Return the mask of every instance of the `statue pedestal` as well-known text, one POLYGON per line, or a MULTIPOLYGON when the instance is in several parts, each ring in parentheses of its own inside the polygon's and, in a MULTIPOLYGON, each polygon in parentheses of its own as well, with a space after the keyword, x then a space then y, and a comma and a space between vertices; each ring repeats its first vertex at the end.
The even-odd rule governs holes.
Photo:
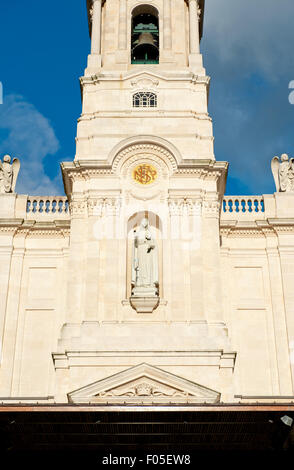
POLYGON ((16 197, 16 193, 6 193, 4 194, 0 194, 0 218, 14 218, 15 216, 16 197))
POLYGON ((157 296, 158 291, 156 287, 136 287, 132 289, 132 294, 130 298, 130 302, 131 306, 135 309, 137 313, 153 313, 154 309, 158 307, 160 299, 158 295, 157 296))

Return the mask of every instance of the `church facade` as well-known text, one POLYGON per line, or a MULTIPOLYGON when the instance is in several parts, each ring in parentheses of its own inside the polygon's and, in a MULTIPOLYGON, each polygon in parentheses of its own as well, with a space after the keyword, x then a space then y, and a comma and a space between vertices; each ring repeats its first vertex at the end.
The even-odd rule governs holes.
POLYGON ((203 28, 204 0, 105 0, 87 0, 91 43, 91 52, 81 84, 83 107, 78 123, 75 159, 60 164, 66 196, 55 197, 19 195, 14 190, 20 163, 5 156, 0 167, 0 337, 1 344, 0 399, 2 404, 60 404, 120 406, 179 406, 209 404, 294 403, 294 172, 293 161, 284 155, 271 161, 277 191, 273 195, 225 196, 228 163, 216 160, 214 153, 212 121, 208 113, 209 78, 203 65, 200 44, 203 28))

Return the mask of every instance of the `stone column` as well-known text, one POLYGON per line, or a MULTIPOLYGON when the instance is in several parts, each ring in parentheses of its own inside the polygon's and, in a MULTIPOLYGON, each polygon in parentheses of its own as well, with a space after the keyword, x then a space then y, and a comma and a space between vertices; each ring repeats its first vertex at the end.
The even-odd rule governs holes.
POLYGON ((123 50, 127 49, 127 0, 120 0, 119 15, 119 37, 118 46, 119 50, 123 50))
POLYGON ((164 26, 163 35, 164 49, 170 50, 172 48, 172 44, 171 17, 171 0, 164 0, 164 26))
POLYGON ((101 51, 101 0, 94 0, 93 3, 91 12, 92 18, 92 27, 91 48, 91 54, 95 54, 100 55, 101 51))
POLYGON ((200 48, 199 27, 199 22, 200 10, 198 6, 198 1, 196 0, 189 0, 189 28, 190 50, 190 54, 199 54, 200 52, 200 48))

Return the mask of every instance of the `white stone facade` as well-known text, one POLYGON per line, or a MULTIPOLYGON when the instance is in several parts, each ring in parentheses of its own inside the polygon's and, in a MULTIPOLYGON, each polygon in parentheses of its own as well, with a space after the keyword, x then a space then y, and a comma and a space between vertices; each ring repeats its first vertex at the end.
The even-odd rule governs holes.
POLYGON ((77 131, 77 150, 74 161, 61 164, 66 197, 31 197, 12 193, 0 194, 0 336, 1 343, 0 402, 113 403, 143 404, 289 401, 294 400, 293 383, 294 375, 294 193, 289 191, 260 196, 224 196, 228 163, 216 161, 214 156, 212 123, 207 110, 209 79, 202 65, 198 38, 202 35, 203 1, 153 0, 145 3, 131 0, 88 0, 88 7, 92 46, 85 75, 82 79, 83 108, 77 131), (159 281, 158 305, 151 313, 138 313, 131 304, 132 234, 143 217, 147 217, 158 247, 159 281), (131 45, 132 11, 144 12, 157 10, 159 25, 159 64, 131 64, 131 45), (133 95, 137 93, 151 93, 156 96, 156 106, 134 107, 133 95), (136 178, 138 166, 151 181, 136 178))

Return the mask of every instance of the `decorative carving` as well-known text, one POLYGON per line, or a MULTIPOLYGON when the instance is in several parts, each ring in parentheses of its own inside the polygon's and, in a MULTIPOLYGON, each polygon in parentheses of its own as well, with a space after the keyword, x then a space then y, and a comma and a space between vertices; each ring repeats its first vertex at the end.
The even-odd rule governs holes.
POLYGON ((201 215, 201 213, 202 203, 200 199, 187 198, 183 198, 183 199, 178 198, 176 199, 169 199, 168 203, 170 216, 181 216, 185 214, 191 215, 201 215))
POLYGON ((87 200, 88 215, 91 216, 95 215, 96 216, 102 216, 104 203, 104 199, 102 198, 91 198, 87 200))
POLYGON ((159 80, 155 80, 150 77, 146 76, 140 77, 131 81, 131 86, 134 87, 141 89, 156 87, 159 85, 159 80))
POLYGON ((93 21, 94 7, 94 1, 89 11, 91 23, 93 21))
POLYGON ((20 161, 16 158, 13 159, 13 163, 11 165, 11 158, 8 154, 3 157, 3 163, 0 159, 0 193, 4 194, 7 193, 13 193, 15 190, 16 183, 20 167, 20 161))
POLYGON ((202 11, 200 7, 199 8, 199 4, 198 4, 197 8, 197 12, 198 22, 200 20, 202 11))
POLYGON ((71 216, 73 217, 77 216, 77 217, 86 215, 87 204, 85 200, 83 199, 73 199, 70 204, 70 208, 71 216))
POLYGON ((220 202, 217 200, 205 200, 203 203, 203 213, 207 216, 215 217, 219 217, 220 213, 220 202))
POLYGON ((154 144, 134 144, 121 151, 114 159, 113 164, 113 172, 118 172, 122 163, 127 159, 133 156, 138 156, 138 154, 147 153, 150 155, 160 157, 165 163, 169 164, 169 166, 171 171, 177 171, 177 163, 173 155, 169 151, 158 145, 154 144))
POLYGON ((276 156, 272 159, 271 163, 271 167, 276 186, 277 192, 294 192, 294 158, 289 158, 288 154, 282 154, 280 159, 276 156))
POLYGON ((140 383, 134 384, 130 386, 101 392, 99 394, 100 397, 120 397, 124 396, 129 397, 187 397, 191 394, 178 390, 172 389, 168 387, 161 386, 158 384, 154 384, 150 382, 145 381, 140 383))

